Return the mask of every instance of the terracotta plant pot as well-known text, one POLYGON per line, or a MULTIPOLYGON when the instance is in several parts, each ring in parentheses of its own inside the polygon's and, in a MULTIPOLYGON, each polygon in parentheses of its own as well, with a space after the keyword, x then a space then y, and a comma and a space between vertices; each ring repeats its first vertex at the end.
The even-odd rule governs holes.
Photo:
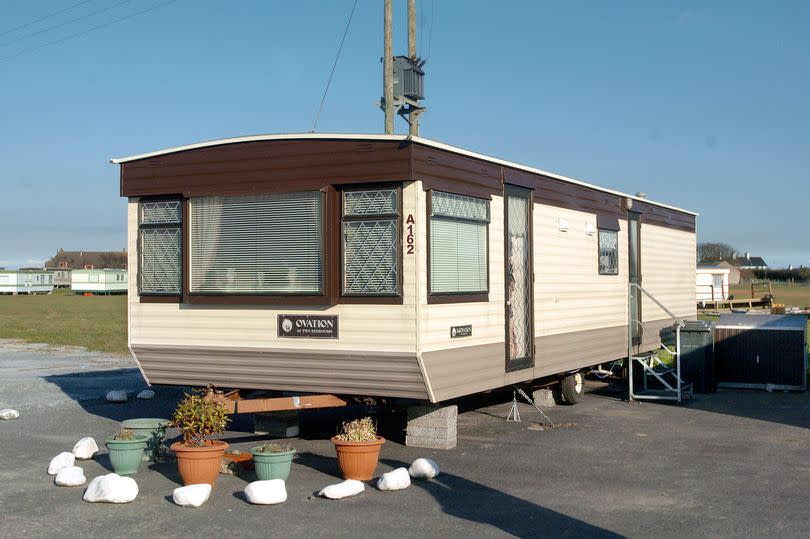
POLYGON ((147 442, 147 436, 136 436, 130 440, 118 440, 111 438, 106 440, 105 444, 108 450, 111 464, 115 473, 122 475, 131 475, 137 473, 141 464, 143 452, 147 442))
POLYGON ((176 454, 179 473, 184 485, 207 483, 213 486, 218 476, 223 455, 229 444, 218 440, 214 440, 201 447, 183 445, 181 441, 173 443, 170 448, 176 454))
POLYGON ((382 444, 385 442, 384 438, 377 436, 376 440, 367 442, 350 442, 338 440, 336 437, 330 439, 335 446, 337 454, 338 465, 345 479, 351 479, 363 481, 367 481, 372 479, 377 465, 382 444))
POLYGON ((257 450, 262 446, 251 448, 251 453, 253 457, 254 467, 257 476, 259 480, 281 479, 286 481, 289 477, 292 461, 296 450, 292 449, 288 451, 276 452, 261 452, 257 450))

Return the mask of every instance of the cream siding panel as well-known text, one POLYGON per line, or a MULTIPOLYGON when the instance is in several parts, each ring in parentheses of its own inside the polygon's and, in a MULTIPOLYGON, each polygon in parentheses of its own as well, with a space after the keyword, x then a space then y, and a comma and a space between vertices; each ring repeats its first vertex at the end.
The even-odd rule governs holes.
MULTIPOLYGON (((641 240, 641 260, 642 286, 678 317, 697 317, 696 298, 696 234, 668 228, 644 224, 642 217, 641 240)), ((665 319, 669 316, 648 298, 644 296, 642 306, 642 318, 644 322, 665 319)))
POLYGON ((534 208, 535 308, 535 336, 542 336, 583 330, 626 325, 627 295, 627 222, 621 220, 618 240, 619 275, 600 275, 598 271, 598 233, 589 236, 584 232, 588 222, 596 228, 596 215, 544 205, 535 204, 534 208), (560 231, 559 219, 568 220, 568 232, 560 231))
MULTIPOLYGON (((421 305, 420 328, 420 349, 424 352, 438 350, 504 342, 505 323, 504 299, 503 222, 503 197, 494 197, 490 203, 491 221, 488 231, 489 259, 489 302, 469 303, 427 304, 421 305), (450 338, 451 326, 472 325, 473 336, 464 338, 450 338)), ((427 262, 425 257, 424 286, 427 291, 427 262)), ((503 352, 499 357, 499 361, 503 364, 503 352)), ((429 241, 425 233, 425 242, 429 241)))

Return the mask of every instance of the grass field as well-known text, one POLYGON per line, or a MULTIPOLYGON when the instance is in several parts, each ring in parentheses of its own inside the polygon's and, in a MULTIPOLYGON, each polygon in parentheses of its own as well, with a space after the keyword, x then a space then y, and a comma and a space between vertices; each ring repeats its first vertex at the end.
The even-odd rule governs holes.
POLYGON ((56 293, 51 295, 20 295, 16 296, 4 295, 0 296, 0 338, 21 339, 30 342, 84 347, 90 350, 119 354, 127 354, 127 335, 126 296, 97 296, 87 297, 56 293))
MULTIPOLYGON (((805 286, 793 285, 795 286, 777 285, 773 284, 772 287, 775 302, 783 304, 789 307, 806 307, 810 306, 810 286, 805 286)), ((747 298, 751 297, 751 290, 750 285, 731 285, 729 292, 736 298, 747 298)))

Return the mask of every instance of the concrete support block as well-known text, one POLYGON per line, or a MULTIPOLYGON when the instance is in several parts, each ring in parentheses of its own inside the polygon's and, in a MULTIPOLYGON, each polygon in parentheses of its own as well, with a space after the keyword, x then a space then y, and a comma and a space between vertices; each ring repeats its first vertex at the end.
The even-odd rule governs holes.
POLYGON ((299 436, 298 411, 294 410, 287 411, 271 412, 259 412, 253 414, 254 422, 254 433, 260 435, 265 435, 278 438, 286 438, 299 436))
POLYGON ((552 407, 556 405, 553 390, 545 388, 536 390, 532 394, 532 399, 538 407, 552 407))
POLYGON ((439 449, 451 449, 457 446, 457 421, 458 411, 457 406, 416 405, 408 408, 408 419, 406 431, 406 446, 439 449))

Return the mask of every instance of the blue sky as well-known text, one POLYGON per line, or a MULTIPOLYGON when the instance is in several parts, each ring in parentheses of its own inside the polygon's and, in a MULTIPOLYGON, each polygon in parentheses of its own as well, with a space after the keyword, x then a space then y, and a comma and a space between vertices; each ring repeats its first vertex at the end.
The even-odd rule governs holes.
MULTIPOLYGON (((645 191, 648 197, 700 212, 698 231, 700 241, 724 241, 764 258, 773 266, 810 263, 808 224, 810 153, 810 1, 585 2, 420 0, 420 54, 428 58, 422 136, 629 192, 645 191)), ((77 0, 0 3, 0 266, 40 263, 59 249, 122 249, 125 244, 125 203, 118 195, 118 169, 107 159, 204 140, 259 133, 310 131, 353 0, 216 2, 205 0, 94 0, 22 29, 12 29, 75 4, 77 0), (156 5, 152 11, 90 30, 156 5)), ((383 115, 374 105, 381 95, 382 0, 360 0, 317 130, 321 132, 382 132, 383 115)), ((395 0, 395 53, 405 53, 405 0, 395 0)), ((408 131, 398 119, 397 132, 408 131)))

